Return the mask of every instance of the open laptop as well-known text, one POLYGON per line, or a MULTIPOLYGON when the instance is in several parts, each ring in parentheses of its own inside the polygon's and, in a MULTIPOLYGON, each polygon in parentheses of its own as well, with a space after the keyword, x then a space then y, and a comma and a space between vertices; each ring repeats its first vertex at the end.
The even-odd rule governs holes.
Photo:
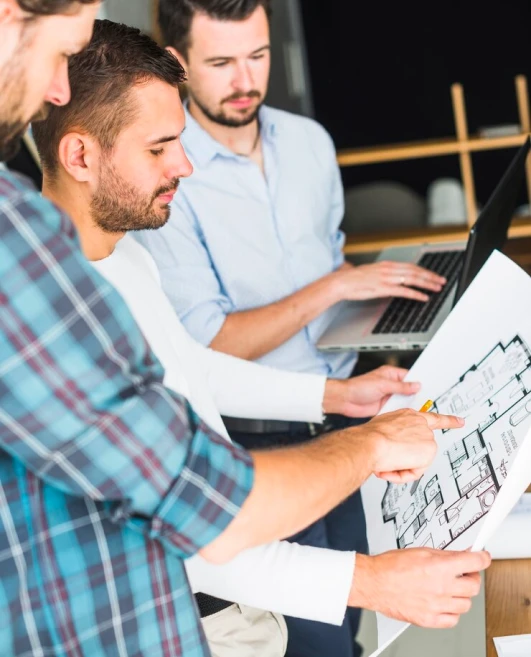
POLYGON ((445 277, 448 282, 440 293, 432 293, 427 303, 398 298, 394 299, 380 299, 363 302, 347 302, 336 318, 317 343, 318 348, 324 351, 355 350, 359 351, 376 350, 419 350, 425 347, 448 315, 452 308, 494 250, 503 248, 517 201, 519 190, 525 175, 525 164, 531 143, 528 137, 515 156, 472 228, 467 242, 428 244, 415 247, 400 247, 384 249, 377 259, 416 263, 445 277))

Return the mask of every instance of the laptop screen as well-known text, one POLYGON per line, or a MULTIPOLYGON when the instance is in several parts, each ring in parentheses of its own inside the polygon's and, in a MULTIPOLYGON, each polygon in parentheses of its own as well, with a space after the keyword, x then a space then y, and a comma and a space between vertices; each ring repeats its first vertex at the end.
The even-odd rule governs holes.
POLYGON ((525 165, 531 144, 529 136, 517 153, 471 229, 466 249, 461 273, 454 301, 454 306, 495 249, 501 250, 505 244, 521 185, 525 175, 525 165))

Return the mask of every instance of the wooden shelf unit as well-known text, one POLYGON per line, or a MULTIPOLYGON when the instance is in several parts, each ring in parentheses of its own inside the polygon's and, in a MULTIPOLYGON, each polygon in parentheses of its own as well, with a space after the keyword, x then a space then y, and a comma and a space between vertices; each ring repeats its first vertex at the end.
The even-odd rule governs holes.
MULTIPOLYGON (((380 250, 389 246, 415 245, 426 241, 437 242, 467 239, 468 230, 477 219, 477 212, 475 188, 471 154, 476 152, 519 147, 531 132, 531 124, 527 80, 521 75, 515 78, 516 95, 521 132, 515 135, 495 137, 469 136, 463 89, 459 83, 452 85, 451 91, 456 137, 443 138, 416 142, 340 150, 337 154, 338 163, 342 167, 452 155, 459 155, 462 182, 466 199, 467 222, 464 226, 454 225, 450 226, 428 227, 421 229, 379 232, 374 234, 359 234, 348 236, 344 251, 350 254, 367 252, 380 250)), ((531 218, 514 219, 510 232, 510 238, 531 236, 531 218)), ((526 175, 528 198, 531 199, 531 158, 527 158, 526 175)))

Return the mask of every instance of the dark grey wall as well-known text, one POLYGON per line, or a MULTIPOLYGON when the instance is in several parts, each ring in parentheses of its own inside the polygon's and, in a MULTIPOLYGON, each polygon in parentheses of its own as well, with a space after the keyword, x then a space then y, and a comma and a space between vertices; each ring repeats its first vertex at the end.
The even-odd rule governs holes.
POLYGON ((267 102, 276 107, 309 116, 313 116, 313 103, 310 78, 308 68, 306 48, 301 16, 300 0, 274 0, 273 5, 273 13, 271 29, 272 57, 272 65, 270 86, 267 102))

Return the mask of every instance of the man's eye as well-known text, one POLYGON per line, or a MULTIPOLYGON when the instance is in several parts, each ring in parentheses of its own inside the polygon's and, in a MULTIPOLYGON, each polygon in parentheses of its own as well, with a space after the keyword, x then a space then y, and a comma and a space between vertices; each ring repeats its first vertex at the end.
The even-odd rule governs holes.
POLYGON ((220 68, 226 66, 228 62, 224 61, 216 63, 214 63, 213 66, 216 67, 220 68))
POLYGON ((264 53, 250 57, 252 58, 250 59, 257 60, 264 58, 264 53))
POLYGON ((151 154, 156 157, 162 155, 164 151, 164 149, 156 149, 154 150, 150 150, 151 154))

